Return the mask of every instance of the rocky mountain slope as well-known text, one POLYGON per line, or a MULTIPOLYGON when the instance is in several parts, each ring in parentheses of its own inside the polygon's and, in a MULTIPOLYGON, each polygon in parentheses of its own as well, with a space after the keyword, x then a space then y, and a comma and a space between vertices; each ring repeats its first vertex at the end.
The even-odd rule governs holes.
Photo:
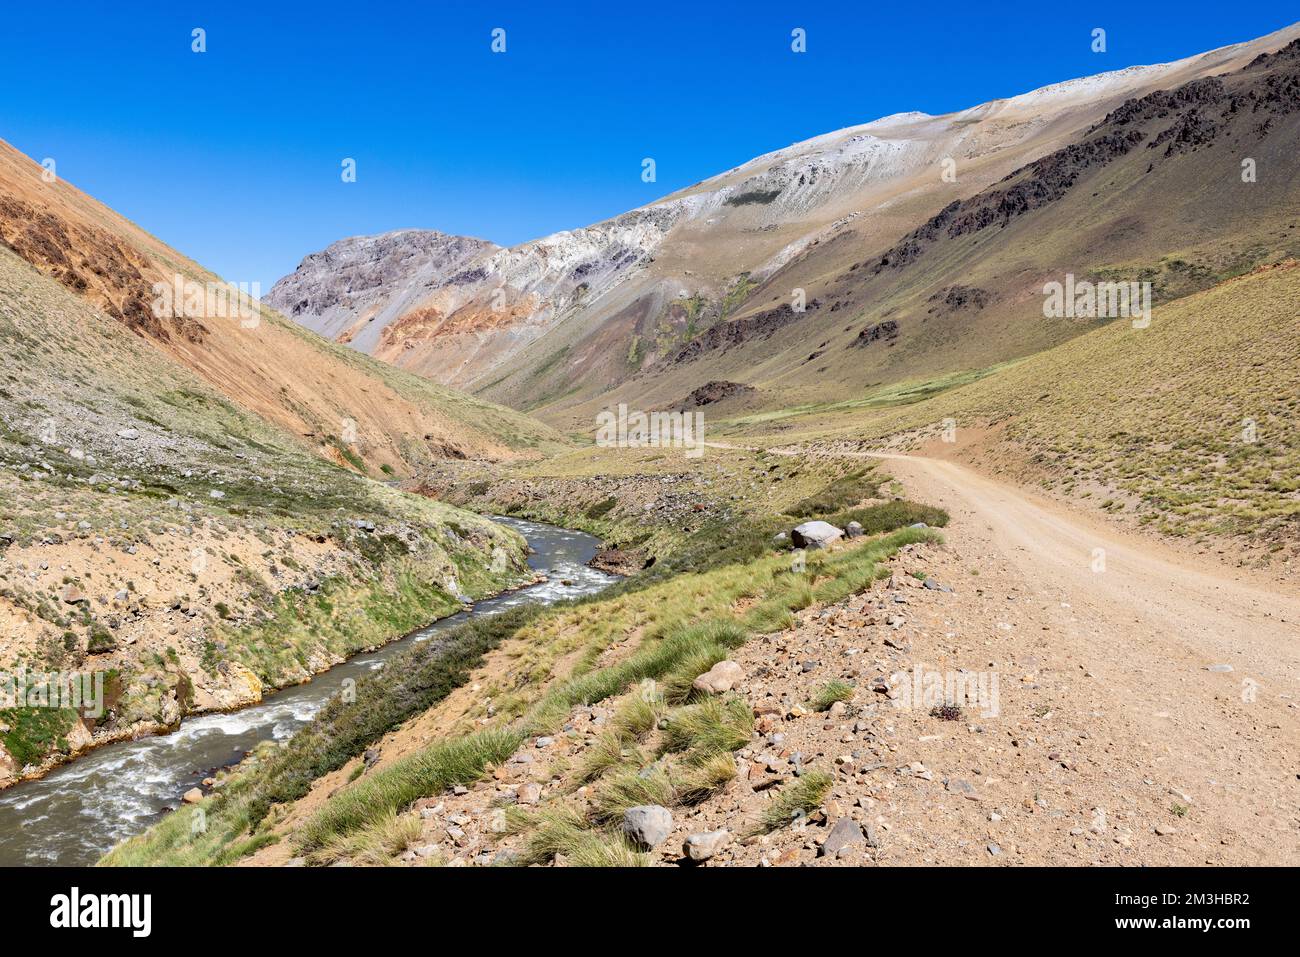
POLYGON ((553 432, 523 415, 452 391, 319 338, 268 309, 158 314, 154 284, 217 279, 66 183, 44 181, 41 167, 0 143, 0 522, 0 787, 41 771, 95 744, 174 726, 186 713, 236 707, 463 607, 463 602, 514 584, 526 573, 521 537, 468 512, 398 491, 382 480, 444 456, 498 458, 531 456, 559 441, 553 432), (19 683, 48 689, 47 674, 99 676, 102 708, 57 706, 16 694, 19 683))
MULTIPOLYGON (((799 374, 793 395, 806 391, 807 370, 790 368, 833 330, 866 317, 864 300, 823 304, 823 288, 850 264, 847 251, 883 250, 955 201, 965 201, 1035 160, 1075 143, 1124 101, 1244 67, 1262 53, 1278 49, 1300 33, 1296 26, 1268 37, 1168 64, 1133 68, 1067 82, 937 118, 908 112, 780 149, 652 204, 606 222, 505 249, 485 247, 467 261, 417 262, 413 277, 390 268, 393 257, 372 258, 371 248, 406 242, 406 235, 345 242, 347 273, 364 292, 353 306, 341 307, 325 292, 317 303, 314 259, 276 285, 268 300, 315 329, 398 365, 570 424, 590 419, 587 402, 650 369, 632 388, 646 406, 675 402, 709 380, 693 370, 679 378, 662 373, 685 349, 700 352, 743 343, 791 320, 794 289, 802 289, 809 308, 778 371, 799 374), (653 388, 660 382, 673 389, 671 396, 653 388)), ((791 382, 775 382, 769 362, 782 348, 739 351, 726 377, 746 384, 779 386, 788 398, 791 382)), ((956 279, 932 291, 931 311, 970 308, 985 292, 968 293, 956 279)), ((864 384, 870 377, 832 365, 817 376, 827 387, 864 384)), ((1010 339, 998 358, 1051 345, 1070 330, 1058 330, 1021 343, 1010 339)), ((951 356, 938 355, 930 370, 950 365, 951 356)), ((866 337, 892 338, 888 325, 866 337)))
POLYGON ((608 404, 626 400, 653 407, 676 400, 709 379, 735 380, 758 388, 760 396, 716 407, 714 421, 766 408, 775 420, 804 408, 843 402, 865 416, 874 409, 911 402, 993 372, 1003 363, 1036 354, 1120 317, 1116 309, 1045 315, 1049 283, 1145 283, 1153 306, 1171 302, 1240 274, 1300 255, 1300 48, 1294 40, 1275 54, 1260 56, 1239 70, 1128 100, 1072 141, 964 200, 954 201, 916 228, 882 245, 865 244, 853 225, 807 250, 753 289, 734 319, 714 325, 610 393, 565 410, 581 421, 608 404), (805 289, 808 307, 801 314, 790 307, 790 290, 805 289))
POLYGON ((374 472, 385 466, 400 474, 414 463, 445 455, 510 456, 557 437, 525 416, 472 399, 310 335, 269 308, 252 308, 247 316, 200 302, 197 315, 156 316, 154 283, 218 283, 220 279, 64 181, 44 182, 41 167, 0 141, 0 244, 162 350, 171 360, 190 369, 235 404, 296 435, 333 461, 350 462, 341 445, 374 472), (357 437, 345 443, 343 432, 357 437))

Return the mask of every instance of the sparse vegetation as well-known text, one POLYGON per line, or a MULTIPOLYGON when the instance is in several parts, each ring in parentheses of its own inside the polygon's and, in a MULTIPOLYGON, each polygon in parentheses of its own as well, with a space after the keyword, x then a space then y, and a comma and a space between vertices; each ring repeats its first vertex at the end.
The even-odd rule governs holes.
POLYGON ((814 711, 828 711, 834 703, 852 700, 855 690, 852 685, 840 679, 833 679, 817 689, 810 703, 814 711))
POLYGON ((765 809, 754 833, 770 832, 790 824, 796 819, 806 816, 819 806, 832 786, 833 781, 829 774, 818 769, 808 769, 799 777, 782 789, 765 809))

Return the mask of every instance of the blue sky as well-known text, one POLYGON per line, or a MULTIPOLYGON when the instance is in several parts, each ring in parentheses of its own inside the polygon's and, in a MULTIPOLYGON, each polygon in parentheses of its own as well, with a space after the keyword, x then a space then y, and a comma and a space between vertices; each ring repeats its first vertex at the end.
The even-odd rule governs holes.
POLYGON ((0 38, 0 136, 35 159, 56 158, 59 174, 226 278, 268 287, 306 254, 344 236, 420 226, 514 243, 617 214, 791 142, 899 111, 946 112, 1068 78, 1175 58, 1265 34, 1300 18, 1290 3, 1013 3, 982 11, 979 4, 926 1, 906 4, 708 3, 543 3, 335 2, 88 1, 8 5, 0 38), (796 26, 807 31, 807 53, 792 54, 789 35, 796 26), (342 158, 357 159, 357 183, 340 181, 342 158), (207 31, 207 53, 191 53, 191 29, 207 31), (1089 49, 1094 26, 1107 30, 1106 54, 1089 49), (642 158, 656 159, 658 182, 641 182, 642 158), (494 27, 506 29, 506 54, 489 50, 494 27))

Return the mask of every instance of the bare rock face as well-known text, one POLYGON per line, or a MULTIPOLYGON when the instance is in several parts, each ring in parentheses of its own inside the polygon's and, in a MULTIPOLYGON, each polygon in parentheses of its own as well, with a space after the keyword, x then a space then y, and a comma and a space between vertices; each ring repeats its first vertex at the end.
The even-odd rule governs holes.
POLYGON ((378 332, 366 337, 365 327, 375 323, 380 327, 426 297, 442 279, 459 271, 469 260, 500 248, 485 240, 446 234, 435 230, 402 230, 380 235, 344 239, 304 258, 295 272, 278 280, 266 297, 266 303, 328 337, 353 344, 365 351, 371 351, 378 332))

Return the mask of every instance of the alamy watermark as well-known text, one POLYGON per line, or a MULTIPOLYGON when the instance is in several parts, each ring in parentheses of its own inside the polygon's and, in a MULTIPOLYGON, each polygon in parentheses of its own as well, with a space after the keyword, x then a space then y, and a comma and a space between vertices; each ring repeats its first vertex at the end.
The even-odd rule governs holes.
POLYGON ((1147 281, 1116 282, 1112 281, 1091 282, 1086 280, 1076 281, 1074 274, 1066 274, 1064 283, 1053 281, 1046 283, 1043 288, 1044 297, 1043 314, 1045 318, 1062 319, 1101 319, 1132 318, 1134 328, 1147 328, 1151 319, 1151 283, 1147 281))
POLYGON ((177 273, 171 282, 154 282, 152 289, 154 296, 152 310, 155 317, 161 320, 180 318, 201 319, 239 319, 241 328, 254 329, 261 322, 258 304, 261 294, 261 282, 239 283, 212 281, 199 283, 177 273))
POLYGON ((20 667, 15 673, 0 673, 0 710, 31 708, 72 709, 87 717, 98 719, 104 714, 104 675, 103 671, 89 672, 30 672, 20 667))
POLYGON ((626 403, 620 403, 616 411, 604 410, 596 415, 596 443, 597 447, 640 448, 684 448, 688 457, 701 457, 704 451, 704 420, 702 411, 630 411, 626 403))
POLYGON ((999 676, 998 672, 944 671, 927 669, 923 664, 917 664, 910 675, 901 672, 892 676, 889 683, 894 693, 890 701, 895 708, 902 710, 930 710, 935 708, 952 707, 978 710, 983 718, 996 718, 1000 713, 999 676))

